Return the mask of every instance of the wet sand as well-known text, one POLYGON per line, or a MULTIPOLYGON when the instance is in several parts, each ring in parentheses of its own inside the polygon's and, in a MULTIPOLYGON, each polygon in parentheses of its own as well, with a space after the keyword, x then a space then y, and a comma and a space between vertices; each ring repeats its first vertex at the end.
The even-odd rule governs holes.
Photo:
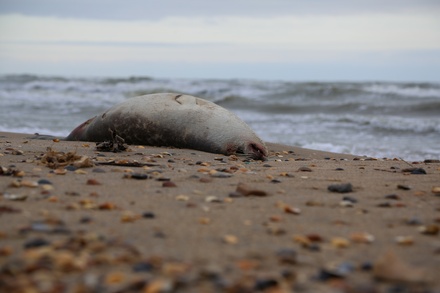
POLYGON ((407 162, 397 159, 379 159, 323 152, 269 143, 270 156, 268 161, 246 161, 244 157, 225 156, 184 149, 132 146, 126 151, 117 153, 97 151, 94 143, 41 140, 31 139, 32 135, 0 132, 0 282, 0 292, 439 292, 440 288, 440 185, 440 165, 439 161, 407 162))

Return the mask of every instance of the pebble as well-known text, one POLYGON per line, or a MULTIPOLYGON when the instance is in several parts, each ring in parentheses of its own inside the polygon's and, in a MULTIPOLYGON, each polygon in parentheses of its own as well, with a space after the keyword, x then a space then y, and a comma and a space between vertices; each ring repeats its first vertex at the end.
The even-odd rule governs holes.
POLYGON ((395 239, 396 243, 400 245, 404 245, 406 246, 413 245, 414 241, 413 237, 411 236, 396 236, 395 239))
POLYGON ((348 201, 352 203, 357 203, 358 201, 356 198, 348 196, 345 196, 341 199, 344 201, 348 201))
POLYGON ((97 173, 106 173, 106 171, 104 169, 100 168, 94 168, 92 171, 92 172, 97 173))
POLYGON ((341 237, 335 237, 331 239, 331 245, 336 248, 346 248, 351 245, 348 239, 341 237))
POLYGON ((351 183, 346 183, 348 184, 337 184, 329 185, 328 188, 329 191, 339 193, 348 193, 353 191, 353 188, 351 183))
POLYGON ((223 239, 222 237, 224 243, 234 245, 238 243, 238 238, 234 235, 228 234, 224 236, 223 235, 223 239))
POLYGON ((170 181, 166 181, 162 183, 162 187, 168 187, 166 188, 171 187, 177 187, 177 186, 174 182, 170 181))
POLYGON ((297 253, 294 249, 288 248, 285 248, 278 250, 276 253, 278 260, 281 264, 290 264, 290 265, 298 263, 297 262, 297 253))
POLYGON ((387 199, 396 200, 400 200, 401 198, 396 194, 388 194, 390 195, 385 195, 384 198, 387 199))
POLYGON ((4 199, 14 201, 23 201, 27 199, 28 197, 28 195, 24 194, 16 194, 4 193, 3 196, 4 199))
POLYGON ((374 242, 375 238, 372 234, 365 232, 355 232, 350 235, 350 239, 352 242, 359 243, 370 243, 374 242))
POLYGON ((237 186, 236 191, 244 196, 266 196, 268 195, 266 191, 261 190, 252 188, 246 184, 242 183, 239 183, 237 186))
POLYGON ((101 185, 101 183, 95 179, 88 179, 86 184, 89 185, 101 185))
POLYGON ((426 235, 437 235, 439 233, 440 229, 438 225, 431 224, 433 225, 428 225, 420 226, 418 229, 419 232, 426 235))
POLYGON ((440 186, 435 186, 433 187, 432 187, 431 191, 434 195, 439 196, 440 196, 440 186))
POLYGON ((44 246, 46 246, 50 245, 50 242, 47 240, 43 238, 34 238, 36 239, 29 240, 24 243, 24 248, 27 249, 36 248, 44 246))
POLYGON ((44 185, 52 185, 52 182, 46 179, 41 179, 37 181, 39 183, 37 184, 44 185))
POLYGON ((229 178, 233 176, 233 174, 225 172, 221 172, 217 171, 218 172, 213 172, 211 173, 210 171, 209 175, 212 177, 217 178, 229 178))
POLYGON ((308 167, 302 166, 304 167, 300 167, 298 170, 298 171, 303 172, 312 172, 312 169, 308 167))
POLYGON ((411 190, 411 187, 407 185, 399 184, 397 185, 397 189, 404 190, 411 190))
POLYGON ((157 216, 152 212, 143 212, 142 215, 143 218, 152 219, 153 219, 157 216))
POLYGON ((124 174, 123 178, 129 178, 139 180, 145 180, 149 178, 149 175, 148 174, 138 173, 133 173, 129 174, 128 172, 128 174, 124 174))

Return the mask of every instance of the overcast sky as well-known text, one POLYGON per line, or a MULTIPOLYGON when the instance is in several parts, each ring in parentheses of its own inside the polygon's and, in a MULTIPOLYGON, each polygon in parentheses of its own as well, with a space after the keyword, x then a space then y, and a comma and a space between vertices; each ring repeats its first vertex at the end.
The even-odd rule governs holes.
POLYGON ((440 1, 374 0, 365 1, 325 0, 238 0, 232 1, 188 0, 184 1, 172 0, 151 1, 141 0, 78 0, 72 1, 50 0, 0 0, 0 74, 23 73, 74 76, 122 76, 145 75, 155 77, 278 79, 289 80, 351 80, 440 81, 440 1))

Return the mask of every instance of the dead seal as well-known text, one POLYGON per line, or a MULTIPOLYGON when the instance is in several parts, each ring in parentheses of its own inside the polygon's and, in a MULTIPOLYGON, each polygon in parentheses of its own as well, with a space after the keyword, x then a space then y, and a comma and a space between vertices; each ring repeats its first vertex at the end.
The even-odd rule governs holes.
POLYGON ((194 96, 170 93, 158 93, 131 98, 88 120, 77 127, 67 136, 66 140, 75 141, 86 141, 99 142, 111 140, 113 135, 116 134, 124 139, 126 143, 131 144, 155 146, 163 146, 192 149, 228 155, 233 154, 243 154, 254 159, 266 159, 268 152, 263 142, 252 130, 248 125, 231 112, 209 101, 194 96))

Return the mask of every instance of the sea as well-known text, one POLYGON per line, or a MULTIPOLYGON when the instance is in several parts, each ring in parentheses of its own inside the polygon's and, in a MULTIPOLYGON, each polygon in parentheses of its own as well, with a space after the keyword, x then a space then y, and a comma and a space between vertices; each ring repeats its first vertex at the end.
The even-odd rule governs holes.
POLYGON ((27 133, 37 133, 58 136, 67 136, 73 128, 86 120, 131 97, 147 94, 164 92, 185 93, 209 100, 233 112, 243 120, 265 141, 319 150, 382 158, 398 158, 410 161, 419 161, 427 159, 440 159, 440 83, 423 82, 308 82, 235 79, 186 79, 143 77, 143 76, 112 78, 23 75, 0 75, 0 131, 27 133))

